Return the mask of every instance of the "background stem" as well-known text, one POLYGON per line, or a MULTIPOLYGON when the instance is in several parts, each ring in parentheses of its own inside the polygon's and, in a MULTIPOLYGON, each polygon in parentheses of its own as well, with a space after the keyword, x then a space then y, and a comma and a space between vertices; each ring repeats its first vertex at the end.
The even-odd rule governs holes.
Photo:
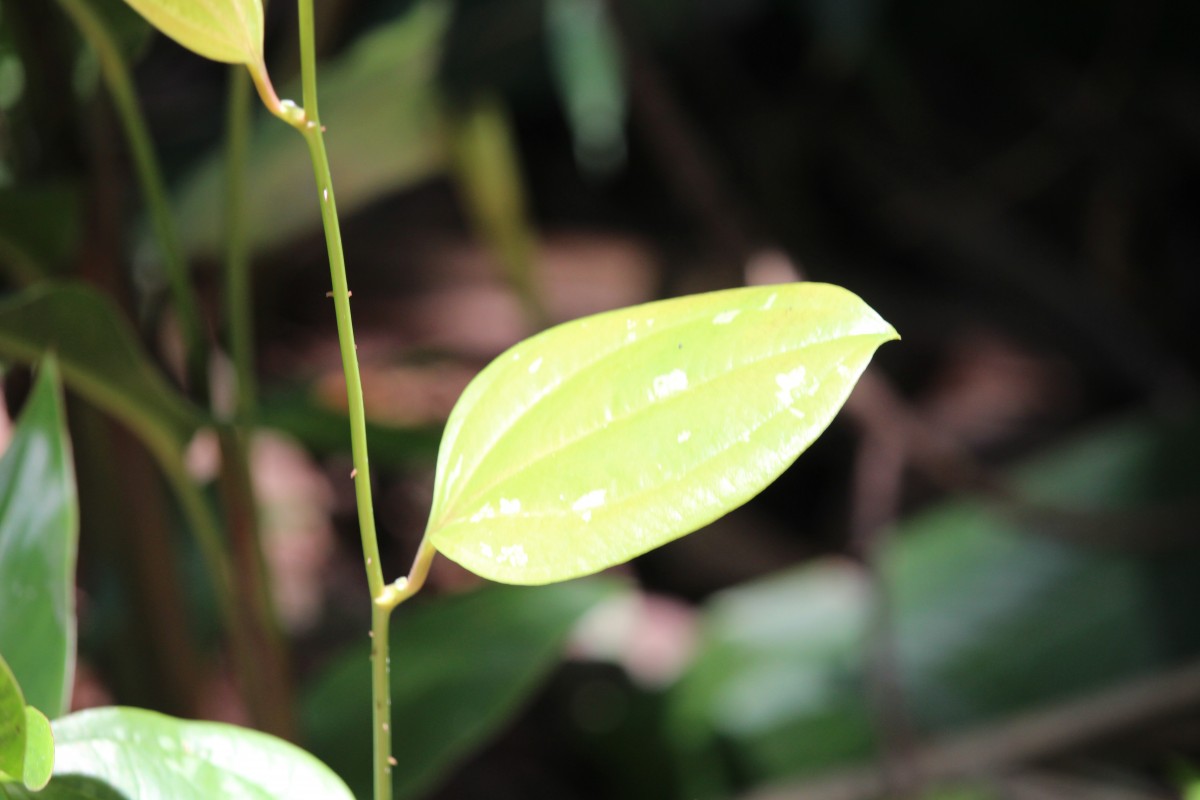
POLYGON ((171 215, 166 186, 133 85, 129 70, 112 36, 99 16, 83 0, 58 0, 96 54, 107 87, 125 132, 137 175, 160 249, 175 309, 178 315, 187 358, 187 377, 189 392, 208 406, 208 383, 207 376, 208 348, 202 325, 198 302, 190 284, 188 268, 179 236, 171 215))
POLYGON ((253 298, 245 207, 246 162, 250 129, 250 101, 251 81, 247 72, 239 66, 231 67, 226 127, 225 286, 226 327, 227 344, 234 366, 237 381, 236 418, 243 421, 252 418, 256 404, 257 388, 254 357, 253 298))

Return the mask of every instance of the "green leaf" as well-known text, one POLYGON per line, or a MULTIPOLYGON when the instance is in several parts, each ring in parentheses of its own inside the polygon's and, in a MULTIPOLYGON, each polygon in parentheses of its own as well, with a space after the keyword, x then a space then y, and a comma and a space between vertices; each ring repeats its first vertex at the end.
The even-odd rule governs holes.
POLYGON ((55 744, 51 725, 48 719, 38 709, 28 705, 25 707, 26 725, 26 747, 24 761, 23 781, 26 788, 38 792, 49 782, 53 770, 55 755, 55 744))
POLYGON ((141 799, 155 796, 177 800, 276 800, 280 798, 312 797, 333 800, 353 798, 344 783, 327 767, 301 749, 273 736, 227 724, 184 721, 142 709, 109 707, 74 713, 53 723, 56 746, 54 777, 39 798, 52 799, 86 797, 141 799))
MULTIPOLYGON (((318 456, 349 453, 350 443, 347 433, 349 426, 347 414, 344 410, 326 406, 310 391, 298 388, 271 393, 264 397, 257 408, 254 421, 257 426, 281 431, 295 438, 308 450, 318 456)), ((367 434, 371 463, 389 466, 426 468, 435 462, 442 428, 434 426, 404 427, 375 422, 367 418, 367 434)))
MULTIPOLYGON (((391 673, 394 752, 399 763, 394 772, 397 798, 418 797, 508 720, 560 657, 564 639, 571 626, 584 612, 616 591, 614 583, 596 580, 539 589, 494 586, 421 604, 406 605, 397 611, 390 638, 394 659, 391 673)), ((371 784, 370 687, 368 648, 364 643, 341 658, 307 691, 303 706, 303 730, 314 751, 349 781, 359 796, 368 796, 371 784)))
MULTIPOLYGON (((320 66, 321 119, 328 132, 326 140, 341 215, 349 215, 384 195, 432 177, 442 169, 445 161, 440 102, 434 81, 442 36, 449 16, 446 3, 425 1, 397 21, 383 25, 353 43, 344 54, 320 66)), ((260 250, 294 241, 298 235, 320 227, 320 201, 313 187, 311 162, 304 140, 273 117, 262 112, 255 120, 247 157, 254 170, 246 190, 247 232, 252 250, 260 250)), ((194 256, 220 257, 224 252, 225 153, 216 151, 183 183, 175 203, 181 218, 189 221, 183 232, 184 246, 194 256)), ((281 97, 299 96, 299 84, 281 87, 281 97)))
POLYGON ((27 718, 24 710, 26 706, 19 684, 3 657, 0 654, 0 784, 5 780, 21 780, 24 770, 26 743, 27 718))
POLYGON ((64 418, 56 360, 52 357, 43 360, 38 379, 22 412, 0 464, 0 649, 23 689, 26 701, 53 718, 66 712, 73 680, 75 645, 74 578, 77 542, 77 501, 72 460, 64 418))
POLYGON ((480 575, 503 583, 542 584, 585 575, 625 561, 701 527, 749 500, 780 475, 829 424, 880 344, 897 336, 894 329, 850 291, 824 284, 804 283, 729 290, 653 303, 570 322, 533 337, 500 356, 469 385, 450 416, 439 455, 428 535, 438 551, 480 575))
POLYGON ((59 271, 72 253, 79 237, 79 193, 74 186, 63 181, 38 185, 0 189, 0 265, 18 283, 28 285, 59 271))
MULTIPOLYGON (((10 782, 19 782, 30 790, 37 791, 47 784, 54 761, 54 741, 48 720, 36 708, 26 705, 19 683, 4 658, 0 656, 0 797, 6 796, 10 782)), ((20 791, 14 784, 13 791, 20 791)))
POLYGON ((0 355, 28 363, 38 362, 48 350, 57 353, 64 381, 77 393, 122 421, 158 454, 180 454, 187 441, 204 422, 204 416, 165 381, 138 343, 124 318, 107 297, 82 284, 46 283, 0 301, 0 355))
MULTIPOLYGON (((1184 425, 1150 417, 1109 426, 1032 462, 1014 474, 1023 496, 1052 504, 1057 513, 1041 514, 1017 504, 998 508, 994 501, 960 500, 944 503, 897 526, 880 555, 893 637, 893 674, 915 729, 924 737, 945 736, 1186 663, 1200 652, 1200 636, 1193 623, 1200 610, 1200 548, 1193 545, 1162 551, 1097 547, 1101 530, 1116 523, 1138 545, 1157 535, 1189 542, 1195 529, 1195 498, 1200 497, 1200 414, 1194 412, 1184 425)), ((877 738, 866 670, 873 608, 869 577, 848 561, 822 560, 720 593, 705 607, 702 643, 688 674, 671 690, 671 739, 687 758, 687 768, 736 775, 741 782, 770 782, 876 758, 877 738)), ((683 792, 697 798, 726 796, 728 792, 683 792)), ((805 797, 805 786, 790 791, 805 797)))
POLYGON ((626 145, 624 132, 627 113, 627 101, 619 43, 602 0, 550 0, 546 4, 546 36, 554 77, 571 127, 576 159, 582 168, 593 173, 610 173, 625 160, 626 145))
POLYGON ((212 60, 230 63, 259 64, 263 58, 263 12, 261 0, 125 0, 128 4, 141 14, 149 23, 187 49, 212 60))

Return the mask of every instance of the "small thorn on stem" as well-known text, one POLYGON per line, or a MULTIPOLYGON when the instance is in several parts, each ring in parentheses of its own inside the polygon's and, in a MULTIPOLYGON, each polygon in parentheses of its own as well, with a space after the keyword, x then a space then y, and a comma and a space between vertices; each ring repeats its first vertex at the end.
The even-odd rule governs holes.
POLYGON ((394 756, 388 755, 388 764, 391 766, 398 766, 398 761, 394 756))
POLYGON ((356 478, 358 472, 356 468, 353 468, 351 471, 350 476, 352 480, 356 478))

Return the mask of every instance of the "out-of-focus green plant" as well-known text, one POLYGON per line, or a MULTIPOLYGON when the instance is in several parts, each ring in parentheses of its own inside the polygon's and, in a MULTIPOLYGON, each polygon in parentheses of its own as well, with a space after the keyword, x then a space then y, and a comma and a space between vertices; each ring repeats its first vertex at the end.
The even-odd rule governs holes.
MULTIPOLYGON (((333 299, 347 390, 358 519, 372 612, 369 674, 332 673, 329 682, 369 685, 373 719, 370 750, 376 800, 393 797, 393 734, 415 752, 430 741, 391 708, 393 683, 388 671, 391 612, 421 588, 436 551, 493 581, 544 585, 595 573, 685 535, 744 503, 778 477, 829 425, 879 345, 897 337, 892 327, 852 293, 826 284, 793 284, 727 290, 614 311, 551 328, 501 355, 470 384, 449 418, 440 448, 429 524, 408 576, 385 580, 376 537, 364 406, 334 187, 318 103, 312 0, 299 0, 301 103, 279 98, 265 67, 261 0, 128 0, 153 26, 203 57, 245 66, 267 110, 299 133, 309 152, 330 261, 333 299)), ((39 284, 0 305, 0 353, 41 366, 38 381, 0 475, 5 525, 0 528, 0 571, 21 575, 1 589, 43 611, 24 620, 20 632, 0 626, 0 649, 19 666, 4 690, 1 795, 21 798, 50 775, 46 727, 28 714, 19 686, 28 686, 53 722, 55 773, 42 796, 69 799, 111 790, 122 796, 214 797, 351 796, 345 784, 314 757, 272 736, 226 725, 191 723, 135 709, 109 708, 62 716, 74 655, 70 587, 75 548, 73 478, 58 392, 59 371, 66 384, 123 422, 143 440, 171 482, 199 540, 251 694, 271 688, 270 676, 255 662, 255 645, 272 632, 260 589, 237 582, 247 541, 227 543, 207 499, 182 468, 183 447, 199 428, 216 425, 233 473, 226 504, 246 506, 245 489, 237 485, 245 418, 231 421, 198 406, 208 404, 206 340, 158 165, 119 47, 87 0, 58 0, 94 48, 128 137, 164 260, 186 351, 189 401, 164 381, 103 296, 76 286, 39 284), (32 481, 55 491, 57 514, 40 513, 43 491, 16 491, 32 481)), ((546 595, 563 613, 533 616, 540 631, 558 631, 605 592, 591 589, 546 595)), ((402 700, 423 703, 446 676, 434 653, 405 654, 420 681, 402 700)), ((496 593, 488 608, 531 614, 523 595, 496 593)), ((476 733, 457 726, 439 733, 447 752, 457 751, 476 733)), ((499 675, 513 688, 537 673, 539 658, 499 675)), ((493 682, 482 694, 501 714, 513 690, 493 682)), ((245 236, 236 234, 229 263, 244 266, 245 236)), ((244 183, 238 152, 233 145, 232 187, 244 183)), ((245 131, 244 115, 234 100, 231 129, 245 131)), ((419 615, 399 635, 422 639, 419 615)), ((460 614, 480 615, 483 608, 466 600, 460 614)), ((325 719, 309 729, 336 738, 325 719)), ((438 2, 416 11, 436 21, 438 2)), ((254 399, 248 391, 238 411, 250 414, 254 399)), ((249 358, 245 342, 231 349, 249 358)))

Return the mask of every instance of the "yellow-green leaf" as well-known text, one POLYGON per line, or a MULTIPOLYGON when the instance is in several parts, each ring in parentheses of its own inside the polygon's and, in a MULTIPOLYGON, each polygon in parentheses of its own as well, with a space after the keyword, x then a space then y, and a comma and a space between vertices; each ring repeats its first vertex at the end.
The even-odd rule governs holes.
POLYGON ((48 719, 35 707, 27 705, 25 709, 26 725, 26 747, 24 758, 23 782, 26 788, 36 792, 45 787, 51 778, 54 764, 54 739, 51 725, 48 719))
POLYGON ((262 61, 263 41, 263 12, 261 0, 127 0, 125 1, 160 31, 186 48, 209 59, 230 63, 258 64, 262 61))
POLYGON ((512 348, 487 367, 466 390, 448 420, 439 456, 428 536, 437 550, 483 577, 508 583, 539 584, 568 579, 616 565, 701 527, 749 500, 780 475, 829 424, 880 344, 898 337, 893 328, 853 293, 827 284, 802 283, 730 290, 653 303, 578 320, 553 328, 512 348))

